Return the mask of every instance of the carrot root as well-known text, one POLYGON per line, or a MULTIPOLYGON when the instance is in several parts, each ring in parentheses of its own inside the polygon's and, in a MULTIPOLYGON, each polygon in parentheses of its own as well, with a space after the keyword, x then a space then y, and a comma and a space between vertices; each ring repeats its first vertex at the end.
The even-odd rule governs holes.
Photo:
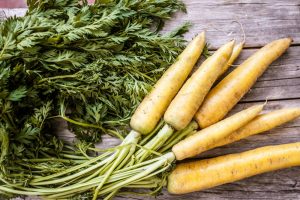
POLYGON ((201 153, 210 149, 212 145, 220 141, 229 135, 234 131, 245 125, 255 117, 262 111, 264 105, 257 105, 249 108, 233 115, 207 128, 203 129, 192 135, 186 138, 173 146, 172 150, 175 155, 177 160, 181 160, 187 158, 195 156, 201 153))
POLYGON ((227 155, 209 159, 186 163, 182 163, 177 165, 168 178, 168 192, 174 194, 183 194, 206 189, 220 185, 236 181, 259 174, 285 168, 296 166, 300 166, 300 142, 296 143, 273 146, 268 146, 240 153, 227 155))
POLYGON ((143 134, 147 134, 151 132, 155 127, 163 115, 169 105, 171 101, 177 93, 190 73, 195 64, 200 56, 205 45, 205 33, 203 32, 192 40, 186 48, 179 56, 177 60, 163 75, 154 86, 150 92, 144 99, 138 107, 132 117, 130 122, 131 128, 143 134))

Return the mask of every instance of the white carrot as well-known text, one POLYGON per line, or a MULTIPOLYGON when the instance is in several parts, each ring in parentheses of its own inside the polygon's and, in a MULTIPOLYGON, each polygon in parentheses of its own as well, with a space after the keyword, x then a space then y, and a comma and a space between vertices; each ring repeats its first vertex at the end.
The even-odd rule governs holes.
POLYGON ((183 194, 206 189, 227 183, 236 181, 259 174, 276 170, 296 166, 300 166, 300 142, 295 143, 273 146, 268 146, 240 153, 227 155, 209 159, 186 163, 182 163, 177 165, 168 178, 168 192, 174 194, 183 194))
POLYGON ((152 90, 144 99, 138 107, 131 119, 130 124, 133 129, 143 134, 147 134, 151 132, 155 127, 163 115, 169 105, 171 101, 179 90, 190 73, 195 64, 200 56, 205 45, 205 33, 203 32, 193 39, 186 48, 179 56, 176 62, 168 69, 154 86, 152 90))
POLYGON ((233 115, 211 126, 201 130, 194 134, 186 138, 173 146, 172 150, 175 155, 177 160, 180 160, 198 155, 199 154, 210 149, 212 145, 217 143, 229 135, 234 131, 245 125, 260 113, 263 108, 263 105, 257 105, 249 108, 233 115))

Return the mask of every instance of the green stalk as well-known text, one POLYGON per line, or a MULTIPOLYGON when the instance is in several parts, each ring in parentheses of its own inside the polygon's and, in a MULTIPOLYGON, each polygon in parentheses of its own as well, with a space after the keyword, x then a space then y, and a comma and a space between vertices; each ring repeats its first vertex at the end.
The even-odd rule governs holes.
POLYGON ((82 183, 86 182, 92 179, 100 174, 101 174, 101 173, 104 169, 105 166, 97 170, 88 176, 84 178, 83 178, 79 181, 78 182, 79 184, 82 183))
POLYGON ((112 130, 108 129, 110 130, 105 130, 102 126, 91 124, 86 123, 77 121, 69 118, 65 116, 65 109, 66 109, 63 104, 61 104, 60 109, 60 114, 59 118, 60 117, 66 121, 70 123, 75 124, 79 126, 90 128, 94 128, 99 129, 104 132, 107 132, 108 134, 118 138, 122 140, 124 139, 122 135, 121 135, 116 131, 112 130))
MULTIPOLYGON (((121 172, 125 169, 114 172, 115 174, 112 176, 110 181, 112 186, 109 185, 105 187, 105 191, 106 192, 100 191, 100 193, 107 193, 106 191, 112 191, 120 188, 120 185, 130 185, 130 183, 140 181, 137 179, 145 179, 169 168, 169 166, 166 166, 160 170, 156 171, 156 169, 173 161, 175 157, 173 153, 169 153, 161 157, 151 160, 138 165, 130 167, 131 169, 139 166, 143 166, 139 168, 131 170, 131 173, 127 173, 126 177, 121 172), (116 181, 123 179, 120 183, 116 181), (147 165, 152 162, 153 164, 147 165)), ((78 184, 61 188, 52 189, 50 188, 30 188, 18 187, 23 190, 17 190, 5 187, 2 191, 10 192, 15 194, 26 195, 38 195, 43 196, 54 199, 60 198, 71 194, 71 196, 78 193, 83 192, 90 189, 98 184, 102 180, 103 176, 102 176, 83 184, 78 184)))
POLYGON ((69 74, 71 75, 63 75, 52 77, 42 78, 44 79, 39 80, 38 84, 39 82, 39 84, 44 82, 47 81, 58 79, 73 78, 74 78, 78 75, 74 74, 69 74))
MULTIPOLYGON (((128 161, 129 160, 133 157, 132 156, 134 153, 136 149, 136 145, 135 145, 131 147, 129 152, 128 154, 118 167, 115 169, 117 170, 121 169, 128 161)), ((112 198, 118 193, 119 189, 115 189, 117 190, 112 191, 109 195, 104 198, 105 199, 110 199, 112 198)), ((130 162, 129 161, 128 166, 132 166, 134 163, 135 162, 130 162)), ((158 125, 159 128, 162 124, 161 122, 161 125, 158 125)), ((156 132, 156 130, 153 131, 156 132)))
POLYGON ((32 180, 30 184, 31 185, 43 185, 56 184, 67 181, 90 172, 93 170, 97 169, 99 167, 104 165, 109 162, 113 161, 115 157, 113 155, 98 163, 97 164, 83 170, 77 173, 70 175, 66 177, 55 180, 44 181, 40 182, 42 181, 37 182, 35 179, 34 183, 32 180))
MULTIPOLYGON (((62 157, 71 159, 76 160, 89 160, 84 156, 74 155, 70 154, 66 154, 64 150, 64 153, 58 155, 62 157)), ((75 153, 74 151, 73 154, 75 153)))
POLYGON ((85 160, 72 160, 68 159, 52 158, 38 158, 34 159, 22 159, 22 161, 17 161, 16 160, 17 164, 19 162, 23 162, 23 161, 28 162, 35 163, 50 162, 55 162, 68 163, 72 164, 70 163, 82 163, 87 161, 85 160))
POLYGON ((32 180, 31 183, 35 183, 51 179, 67 174, 80 169, 88 166, 100 160, 101 160, 106 157, 110 154, 112 154, 109 152, 107 152, 97 157, 85 162, 85 163, 72 167, 62 172, 57 173, 47 176, 32 180))
POLYGON ((50 165, 46 168, 44 167, 46 166, 42 166, 34 164, 20 163, 18 164, 21 165, 25 167, 30 168, 31 172, 35 172, 31 170, 34 170, 32 169, 40 170, 45 171, 43 170, 50 171, 52 170, 52 174, 54 170, 55 169, 60 171, 64 169, 61 167, 57 168, 56 166, 55 168, 50 165), (52 169, 47 169, 47 168, 51 168, 52 169))
POLYGON ((102 188, 104 189, 98 194, 105 194, 110 192, 116 189, 119 189, 125 186, 138 181, 141 180, 148 178, 149 175, 153 176, 169 168, 169 166, 167 166, 160 170, 156 171, 157 169, 166 165, 167 164, 171 165, 172 162, 175 161, 175 155, 171 152, 168 153, 160 157, 160 160, 148 166, 147 167, 144 171, 120 182, 115 183, 107 188, 107 189, 102 188))
MULTIPOLYGON (((155 175, 157 173, 158 173, 162 170, 156 171, 160 167, 172 162, 175 160, 175 156, 173 153, 169 153, 157 158, 126 168, 114 172, 112 176, 110 177, 108 182, 113 184, 114 188, 110 189, 108 192, 112 191, 120 188, 116 188, 118 184, 122 184, 131 183, 139 180, 135 179, 146 179, 148 175, 155 171, 155 175)), ((38 192, 43 192, 43 195, 53 194, 47 197, 55 199, 59 197, 64 196, 78 192, 82 192, 90 189, 97 185, 101 181, 104 176, 102 175, 88 182, 82 184, 78 184, 57 189, 48 189, 42 190, 38 189, 38 192)), ((108 185, 104 187, 107 189, 112 188, 108 185)), ((29 188, 27 189, 31 190, 36 191, 37 189, 29 188)), ((98 194, 104 194, 101 190, 98 194)), ((166 166, 163 170, 165 170, 166 166)))
POLYGON ((38 152, 43 155, 43 156, 47 158, 51 158, 52 156, 42 151, 38 152))
MULTIPOLYGON (((172 134, 173 134, 174 130, 172 127, 167 124, 166 123, 163 127, 154 138, 153 138, 146 144, 143 147, 150 150, 155 151, 161 147, 168 139, 172 134)), ((152 153, 144 149, 140 149, 135 155, 136 159, 137 157, 138 162, 141 162, 145 160, 150 154, 152 153)))
MULTIPOLYGON (((129 147, 128 144, 136 144, 140 136, 141 135, 135 132, 130 133, 125 139, 122 144, 123 145, 128 148, 123 148, 119 150, 122 154, 117 153, 108 158, 109 160, 110 158, 109 162, 105 162, 104 168, 108 169, 107 173, 103 176, 101 177, 100 182, 100 184, 104 184, 110 176, 113 171, 127 154, 130 149, 130 145, 129 147), (114 159, 118 159, 114 162, 114 166, 111 166, 114 159)), ((78 173, 62 178, 55 180, 40 182, 31 185, 38 185, 55 184, 76 178, 77 177, 86 173, 87 171, 91 171, 91 168, 95 169, 99 166, 99 162, 98 164, 91 167, 78 173)), ((47 192, 61 192, 67 190, 73 189, 78 187, 82 187, 87 184, 91 183, 87 182, 83 184, 72 185, 69 187, 60 188, 60 190, 51 189, 53 190, 51 190, 47 189, 47 192)), ((77 168, 73 168, 73 170, 80 168, 78 166, 77 168)), ((94 161, 88 161, 89 164, 94 161)), ((99 182, 96 182, 98 186, 99 182)), ((62 173, 58 174, 61 175, 62 173)), ((104 160, 105 161, 108 159, 104 160)), ((107 170, 102 170, 105 171, 107 170)))
POLYGON ((104 200, 110 200, 111 199, 117 194, 118 190, 116 190, 112 192, 103 199, 104 200))
POLYGON ((135 144, 131 146, 127 155, 116 169, 117 170, 121 169, 128 161, 132 156, 134 153, 136 149, 137 144, 135 142, 135 144))
MULTIPOLYGON (((132 140, 133 143, 131 144, 128 142, 123 142, 124 146, 129 145, 128 148, 129 146, 129 152, 128 152, 126 157, 123 160, 117 167, 116 170, 118 170, 126 164, 128 159, 131 158, 132 154, 135 152, 137 141, 134 140, 136 139, 132 140), (132 145, 133 144, 135 145, 132 145)), ((89 176, 79 181, 79 183, 82 183, 90 180, 100 174, 100 171, 101 173, 103 169, 100 169, 98 170, 89 176)), ((140 137, 140 134, 136 132, 135 133, 134 132, 135 136, 136 137, 140 137)), ((129 139, 125 139, 128 138, 128 136, 124 139, 127 141, 129 139)), ((130 138, 129 142, 130 140, 131 140, 130 138)))
MULTIPOLYGON (((126 176, 120 179, 123 181, 119 181, 111 176, 115 180, 108 181, 112 183, 112 184, 105 186, 102 191, 98 192, 101 194, 105 194, 109 192, 119 190, 122 186, 126 187, 134 184, 138 185, 141 180, 149 178, 168 169, 170 167, 170 163, 174 161, 175 157, 173 153, 169 153, 161 157, 151 160, 152 164, 149 165, 149 161, 146 161, 146 166, 134 170, 126 176), (157 169, 162 166, 165 166, 161 169, 157 171, 157 169), (138 170, 140 172, 133 172, 138 170), (167 166, 164 165, 168 164, 167 166)), ((90 189, 99 181, 101 181, 102 176, 88 183, 71 187, 66 188, 62 190, 56 190, 49 193, 50 191, 46 189, 47 193, 43 193, 43 195, 47 195, 47 198, 54 199, 70 197, 77 193, 80 193, 90 189), (52 193, 54 195, 48 195, 52 193)), ((140 164, 136 165, 129 168, 133 168, 139 166, 143 166, 140 164)), ((119 176, 120 171, 114 176, 119 176)), ((147 189, 146 182, 144 182, 144 183, 147 189)), ((43 191, 38 190, 41 192, 43 191)))
MULTIPOLYGON (((134 165, 129 167, 126 167, 120 170, 115 171, 111 177, 112 182, 116 181, 116 180, 124 178, 133 174, 136 174, 142 171, 150 165, 154 163, 159 161, 160 159, 160 157, 153 159, 134 165)), ((91 181, 96 181, 97 183, 97 180, 93 180, 91 181)))
POLYGON ((148 135, 144 138, 143 139, 139 144, 140 145, 145 145, 150 139, 150 137, 151 139, 153 135, 157 134, 157 133, 162 127, 164 123, 164 122, 162 119, 159 123, 151 133, 147 134, 148 135))
POLYGON ((122 169, 121 169, 115 172, 120 173, 124 173, 131 170, 139 168, 146 167, 149 165, 151 165, 151 164, 160 160, 160 157, 155 157, 157 158, 154 158, 150 160, 145 161, 140 163, 135 164, 131 166, 127 166, 122 169))
MULTIPOLYGON (((99 190, 100 190, 111 175, 114 170, 120 165, 121 168, 122 166, 120 164, 124 158, 128 154, 130 150, 130 146, 127 148, 125 148, 121 150, 121 151, 117 153, 117 158, 109 169, 106 173, 104 177, 99 184, 96 189, 93 196, 93 200, 96 200, 98 196, 99 190)), ((129 144, 133 144, 134 147, 136 143, 137 143, 141 135, 137 132, 132 130, 124 140, 122 144, 124 145, 129 144)))
POLYGON ((5 129, 0 127, 0 141, 1 145, 0 150, 1 148, 0 155, 0 169, 5 172, 6 170, 5 171, 5 167, 3 164, 2 166, 3 160, 4 162, 6 157, 9 153, 9 148, 10 144, 8 131, 7 133, 5 130, 5 129))
MULTIPOLYGON (((90 181, 82 184, 76 184, 62 188, 33 188, 19 187, 19 189, 32 192, 39 192, 41 196, 42 194, 43 196, 47 195, 50 195, 52 199, 53 198, 56 198, 62 195, 66 195, 75 193, 79 191, 85 191, 91 189, 96 186, 98 185, 99 181, 101 181, 102 180, 104 176, 102 175, 93 180, 90 181)), ((134 174, 143 172, 143 169, 139 169, 135 170, 132 170, 131 172, 124 175, 125 174, 119 174, 117 173, 113 175, 109 181, 109 182, 113 182, 112 183, 122 179, 125 179, 134 175, 134 174)))
POLYGON ((66 121, 70 123, 78 125, 78 126, 87 127, 99 129, 104 132, 108 133, 110 135, 118 138, 122 140, 124 139, 122 135, 121 135, 116 131, 110 129, 106 130, 102 127, 97 125, 91 124, 86 123, 77 121, 69 118, 65 116, 64 117, 64 113, 63 115, 62 113, 60 117, 66 121))
POLYGON ((163 153, 170 150, 172 147, 184 138, 189 135, 193 134, 198 127, 198 124, 194 121, 192 121, 186 128, 180 131, 175 132, 175 134, 173 134, 167 142, 158 152, 163 153))
MULTIPOLYGON (((104 169, 104 173, 106 170, 106 173, 102 176, 104 176, 103 178, 97 186, 94 192, 93 196, 93 200, 97 200, 98 195, 99 191, 102 187, 107 181, 111 175, 112 173, 125 155, 123 153, 122 156, 118 150, 116 153, 116 160, 115 160, 111 163, 110 163, 109 167, 108 165, 105 171, 104 169)), ((128 148, 124 149, 127 150, 127 149, 128 148)))
MULTIPOLYGON (((77 184, 78 184, 79 180, 80 180, 84 177, 81 176, 79 176, 73 179, 58 186, 57 187, 57 188, 61 188, 71 185, 73 182, 74 184, 72 185, 77 184)), ((38 187, 40 186, 35 186, 38 187)))
POLYGON ((32 196, 37 196, 41 194, 38 192, 34 192, 22 191, 10 188, 4 186, 0 186, 0 190, 6 192, 10 193, 11 194, 23 195, 32 196))

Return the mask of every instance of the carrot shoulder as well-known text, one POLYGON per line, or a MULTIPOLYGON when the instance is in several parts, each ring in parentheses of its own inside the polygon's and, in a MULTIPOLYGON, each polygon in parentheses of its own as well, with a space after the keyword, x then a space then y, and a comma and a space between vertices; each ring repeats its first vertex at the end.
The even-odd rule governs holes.
POLYGON ((191 121, 196 112, 202 103, 206 95, 209 91, 213 84, 222 72, 223 68, 227 63, 231 56, 234 45, 234 40, 221 47, 211 56, 203 62, 200 66, 186 82, 172 101, 166 111, 164 115, 164 120, 173 127, 178 130, 181 130, 187 126, 191 121))
POLYGON ((149 133, 153 130, 164 113, 169 105, 169 104, 179 90, 190 73, 195 64, 200 56, 205 45, 205 33, 203 32, 194 38, 189 44, 186 48, 179 56, 174 64, 168 69, 154 86, 150 93, 147 95, 138 107, 131 119, 130 124, 133 129, 143 134, 149 133))
POLYGON ((178 164, 168 177, 168 191, 173 194, 182 194, 206 189, 220 185, 236 181, 259 174, 276 170, 296 166, 300 166, 300 142, 296 143, 273 146, 268 146, 240 153, 227 155, 209 159, 186 163, 178 164))
POLYGON ((238 67, 232 72, 228 75, 216 86, 210 91, 202 105, 196 113, 195 118, 202 129, 224 118, 226 115, 247 92, 254 84, 271 63, 284 53, 290 45, 292 40, 289 38, 284 38, 272 42, 268 44, 259 50, 245 61, 238 67))

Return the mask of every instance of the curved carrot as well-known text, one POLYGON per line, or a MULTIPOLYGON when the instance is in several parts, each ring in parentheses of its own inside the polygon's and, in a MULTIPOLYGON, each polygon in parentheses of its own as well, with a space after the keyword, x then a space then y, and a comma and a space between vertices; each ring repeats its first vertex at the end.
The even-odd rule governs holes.
POLYGON ((211 125, 224 118, 226 115, 246 93, 253 85, 256 81, 273 61, 283 54, 291 44, 291 38, 284 38, 272 42, 268 44, 259 50, 245 61, 237 68, 227 76, 215 87, 210 91, 202 105, 195 115, 195 118, 199 124, 200 128, 204 128, 211 125))
POLYGON ((241 153, 227 155, 209 159, 186 163, 182 163, 177 165, 168 178, 168 192, 175 194, 182 194, 202 190, 224 184, 236 181, 259 174, 276 170, 296 166, 300 166, 300 142, 296 143, 293 143, 281 145, 263 147, 241 153))
POLYGON ((226 145, 253 135, 261 133, 269 130, 281 125, 294 119, 300 116, 300 108, 285 108, 287 109, 282 109, 278 110, 268 113, 259 115, 247 124, 229 135, 215 144, 211 146, 211 149, 217 147, 226 145))
POLYGON ((238 129, 246 124, 259 114, 263 110, 263 105, 257 105, 249 108, 233 115, 207 128, 203 129, 192 135, 186 138, 173 146, 172 150, 175 155, 177 160, 181 160, 187 158, 195 156, 205 151, 209 150, 211 146, 226 137, 234 131, 238 129))
POLYGON ((152 90, 144 99, 138 107, 131 119, 130 124, 133 129, 143 134, 146 134, 152 131, 155 127, 167 108, 169 104, 181 87, 191 71, 200 56, 205 45, 205 33, 203 32, 194 38, 189 44, 186 48, 179 56, 176 62, 168 69, 154 86, 152 90))
POLYGON ((204 61, 196 71, 192 75, 186 82, 172 101, 166 111, 164 115, 164 120, 173 127, 178 130, 181 130, 187 126, 191 121, 196 112, 202 103, 206 95, 209 91, 213 84, 222 72, 223 68, 227 63, 231 56, 234 45, 234 41, 231 41, 218 49, 214 54, 204 61))

